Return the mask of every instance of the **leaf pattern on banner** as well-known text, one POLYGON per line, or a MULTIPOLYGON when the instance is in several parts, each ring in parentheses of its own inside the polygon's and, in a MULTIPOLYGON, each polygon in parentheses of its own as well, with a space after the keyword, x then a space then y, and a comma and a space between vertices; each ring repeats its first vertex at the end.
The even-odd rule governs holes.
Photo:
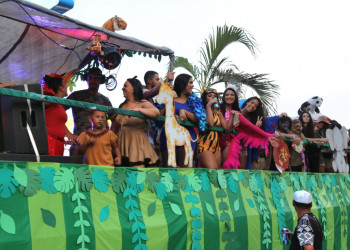
POLYGON ((200 178, 196 175, 193 173, 191 174, 186 176, 187 180, 187 187, 185 191, 195 191, 197 192, 201 190, 202 189, 201 182, 200 178))
POLYGON ((159 181, 159 178, 157 174, 153 172, 149 172, 151 173, 148 173, 145 180, 146 184, 148 187, 149 191, 153 192, 152 193, 156 192, 156 186, 159 181))
POLYGON ((53 179, 55 188, 59 191, 63 193, 68 193, 74 186, 74 181, 73 168, 70 169, 63 167, 59 169, 61 170, 59 171, 57 171, 53 179))
POLYGON ((237 193, 238 191, 238 175, 234 172, 232 172, 229 177, 228 180, 228 184, 229 188, 232 193, 237 193))
POLYGON ((137 243, 134 249, 148 249, 146 245, 141 241, 147 241, 148 239, 147 235, 140 230, 146 230, 146 226, 141 222, 139 218, 144 217, 139 209, 139 205, 133 197, 137 197, 139 192, 140 192, 145 188, 143 183, 138 184, 137 177, 139 171, 127 172, 127 186, 123 193, 123 198, 127 198, 127 201, 125 203, 125 207, 129 212, 129 222, 133 222, 132 229, 132 234, 134 234, 132 239, 132 243, 137 243))
POLYGON ((1 210, 0 211, 0 227, 6 232, 14 235, 16 232, 16 227, 15 223, 13 219, 10 215, 6 214, 1 210))
POLYGON ((203 191, 206 192, 209 190, 210 186, 210 181, 208 177, 207 172, 202 172, 200 175, 201 184, 202 188, 203 191))
POLYGON ((137 184, 143 184, 145 180, 146 176, 146 172, 142 171, 143 172, 138 172, 137 177, 137 184))
POLYGON ((247 198, 246 200, 249 206, 253 208, 255 207, 255 204, 251 199, 247 198))
POLYGON ((156 185, 156 190, 157 196, 160 200, 164 200, 165 197, 167 197, 166 187, 164 183, 160 182, 156 185))
POLYGON ((101 222, 105 221, 109 218, 110 212, 109 205, 107 205, 101 209, 99 214, 100 220, 101 222))
POLYGON ((108 189, 110 185, 110 180, 108 176, 108 173, 102 169, 96 169, 92 168, 92 182, 93 182, 96 189, 100 192, 107 192, 108 189))
MULTIPOLYGON (((272 182, 271 183, 271 191, 273 199, 273 205, 277 208, 277 212, 278 220, 277 218, 278 224, 278 228, 279 232, 284 228, 286 227, 285 216, 285 214, 283 208, 281 204, 280 199, 281 188, 277 180, 276 179, 278 178, 273 178, 272 182)), ((280 241, 282 244, 283 239, 281 234, 279 234, 280 241)), ((296 182, 297 182, 299 178, 298 176, 298 179, 294 178, 296 182)), ((291 181, 293 182, 293 180, 291 177, 291 181)))
POLYGON ((48 194, 53 193, 53 194, 57 192, 57 190, 54 185, 54 181, 53 181, 56 171, 56 169, 52 167, 49 167, 43 168, 40 166, 38 166, 38 168, 40 172, 40 177, 42 178, 41 187, 44 191, 45 190, 48 194))
POLYGON ((218 180, 219 184, 222 189, 226 189, 227 187, 227 181, 223 171, 221 170, 217 170, 218 172, 218 180))
POLYGON ((27 180, 27 187, 25 187, 21 185, 19 187, 19 191, 25 195, 25 196, 30 197, 36 194, 39 189, 40 191, 42 179, 39 173, 34 170, 30 169, 26 169, 24 170, 28 179, 27 180))
POLYGON ((119 193, 123 193, 126 188, 127 182, 127 178, 126 171, 122 169, 118 168, 115 168, 114 172, 112 175, 112 181, 111 179, 112 185, 114 192, 119 193))
POLYGON ((27 187, 27 185, 28 181, 26 172, 22 169, 16 166, 15 162, 13 165, 14 165, 14 177, 18 182, 21 185, 25 187, 27 187))
POLYGON ((238 198, 236 201, 235 199, 234 206, 234 210, 237 211, 238 211, 240 206, 239 203, 240 205, 238 198))
POLYGON ((82 201, 87 199, 83 193, 80 192, 80 191, 78 182, 75 182, 75 191, 73 195, 72 196, 72 202, 76 201, 76 205, 74 209, 73 214, 78 214, 78 220, 75 221, 74 226, 75 227, 79 227, 80 232, 76 243, 77 245, 81 244, 81 248, 79 249, 85 249, 86 243, 90 243, 90 239, 88 235, 86 235, 86 231, 85 227, 89 227, 91 226, 89 222, 88 221, 84 219, 84 214, 82 213, 89 213, 87 207, 82 204, 82 201))
POLYGON ((148 217, 151 217, 153 214, 154 216, 154 214, 156 210, 156 199, 155 201, 149 204, 148 207, 147 211, 148 213, 148 217))
POLYGON ((16 192, 16 188, 18 185, 18 184, 17 180, 13 177, 14 175, 13 171, 7 168, 7 163, 4 163, 2 169, 0 169, 0 198, 10 198, 10 196, 16 192))
POLYGON ((209 214, 214 215, 215 214, 213 208, 211 204, 207 202, 205 202, 206 206, 206 208, 209 214))
POLYGON ((170 202, 169 203, 170 205, 172 210, 174 213, 174 214, 178 215, 182 215, 182 212, 180 208, 177 204, 170 202))
POLYGON ((180 180, 180 176, 176 170, 170 170, 169 173, 174 181, 176 181, 180 180))
POLYGON ((85 167, 79 166, 81 167, 75 168, 74 174, 76 183, 77 181, 81 191, 85 192, 89 192, 92 188, 93 186, 92 177, 89 168, 84 166, 85 167))
POLYGON ((42 217, 45 224, 50 225, 48 226, 55 227, 56 225, 56 219, 54 215, 51 211, 41 208, 42 217))
POLYGON ((164 172, 163 174, 162 172, 162 176, 160 181, 164 184, 166 188, 166 192, 169 193, 167 192, 172 192, 173 190, 173 180, 170 174, 166 172, 164 172))

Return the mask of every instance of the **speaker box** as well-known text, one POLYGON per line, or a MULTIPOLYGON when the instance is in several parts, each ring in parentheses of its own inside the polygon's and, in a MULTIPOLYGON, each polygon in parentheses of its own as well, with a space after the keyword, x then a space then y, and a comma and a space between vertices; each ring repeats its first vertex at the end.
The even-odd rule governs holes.
MULTIPOLYGON (((0 95, 1 122, 0 131, 1 136, 0 137, 0 150, 3 152, 14 153, 31 154, 35 153, 27 130, 27 122, 29 126, 40 154, 48 154, 48 148, 46 128, 44 103, 42 102, 30 100, 31 108, 31 115, 30 113, 27 99, 8 96, 0 95)), ((42 88, 41 84, 28 84, 28 91, 42 94, 42 88)), ((24 91, 24 85, 15 85, 8 88, 24 91)))

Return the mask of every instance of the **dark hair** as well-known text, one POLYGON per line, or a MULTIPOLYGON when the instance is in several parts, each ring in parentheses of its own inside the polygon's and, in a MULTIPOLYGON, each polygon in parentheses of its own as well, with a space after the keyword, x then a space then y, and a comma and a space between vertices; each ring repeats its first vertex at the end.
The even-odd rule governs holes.
POLYGON ((88 75, 90 74, 95 76, 101 79, 101 84, 105 83, 106 82, 106 78, 104 74, 103 76, 101 69, 100 69, 97 67, 92 67, 94 68, 90 68, 89 71, 87 71, 84 75, 83 73, 82 80, 87 81, 88 79, 88 75))
POLYGON ((223 115, 225 116, 226 111, 226 107, 225 96, 228 90, 232 90, 233 91, 235 96, 235 100, 231 107, 232 110, 240 111, 239 107, 239 103, 238 96, 235 90, 231 88, 227 88, 224 92, 222 96, 222 104, 220 105, 220 109, 223 115))
POLYGON ((288 130, 291 130, 292 123, 292 119, 288 116, 284 116, 279 119, 278 128, 281 132, 286 133, 288 133, 288 131, 284 131, 286 130, 281 126, 279 125, 286 122, 288 122, 289 123, 288 130))
POLYGON ((257 121, 258 116, 261 117, 263 117, 262 121, 262 125, 261 128, 265 128, 264 113, 261 100, 258 97, 254 96, 256 97, 251 97, 246 100, 243 104, 241 108, 242 109, 244 109, 249 102, 253 100, 257 100, 259 104, 258 105, 255 111, 248 114, 248 119, 251 123, 255 125, 257 121))
POLYGON ((59 75, 54 73, 52 73, 45 75, 43 78, 43 82, 51 89, 57 94, 59 87, 62 86, 63 82, 63 80, 62 76, 59 75))
POLYGON ((340 124, 335 120, 331 120, 329 126, 330 129, 334 129, 336 126, 339 130, 340 129, 342 128, 341 124, 340 124))
POLYGON ((187 74, 181 74, 177 76, 174 82, 174 90, 179 98, 179 96, 180 96, 183 91, 186 87, 189 82, 190 78, 192 78, 192 76, 187 74))
POLYGON ((155 74, 159 74, 157 72, 153 71, 147 71, 144 76, 144 81, 147 86, 147 84, 149 79, 153 78, 155 74))
POLYGON ((215 89, 210 88, 206 90, 202 93, 201 97, 202 101, 202 104, 204 107, 205 110, 207 104, 207 100, 206 99, 208 94, 210 93, 214 93, 216 96, 217 99, 218 95, 215 89))
MULTIPOLYGON (((136 76, 132 78, 128 78, 127 81, 132 85, 134 92, 134 97, 135 101, 142 101, 140 100, 144 99, 143 92, 142 84, 141 83, 137 78, 137 76, 136 76)), ((126 100, 118 106, 121 107, 125 104, 126 100)))
POLYGON ((303 203, 295 202, 297 201, 293 200, 295 206, 302 209, 310 209, 312 206, 312 202, 307 204, 303 203))
POLYGON ((300 112, 299 119, 302 124, 302 133, 306 136, 304 137, 311 138, 315 138, 314 125, 312 118, 310 113, 306 111, 300 112), (308 125, 307 123, 306 128, 304 125, 303 116, 305 113, 308 114, 310 119, 309 120, 308 125))

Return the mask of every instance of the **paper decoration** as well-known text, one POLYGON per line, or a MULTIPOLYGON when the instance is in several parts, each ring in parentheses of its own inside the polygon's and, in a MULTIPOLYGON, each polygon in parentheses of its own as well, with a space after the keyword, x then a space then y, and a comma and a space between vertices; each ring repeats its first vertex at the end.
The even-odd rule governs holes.
POLYGON ((0 227, 6 232, 10 234, 15 234, 16 230, 15 222, 14 221, 12 217, 7 214, 5 214, 1 209, 0 211, 0 227))
POLYGON ((100 221, 105 221, 109 218, 110 212, 109 205, 107 205, 101 209, 99 214, 100 218, 100 221))
POLYGON ((47 167, 43 168, 40 166, 38 166, 38 168, 40 172, 40 177, 42 178, 41 187, 44 191, 45 190, 48 194, 53 193, 53 194, 57 192, 57 190, 54 185, 54 181, 53 181, 56 171, 56 169, 52 167, 47 167))
POLYGON ((26 174, 27 180, 27 185, 26 187, 21 185, 19 187, 19 191, 25 195, 25 196, 30 197, 36 194, 39 189, 40 191, 42 179, 39 174, 39 173, 32 169, 25 169, 24 172, 26 174))
POLYGON ((273 155, 275 163, 277 169, 282 173, 288 168, 290 156, 289 150, 287 144, 282 140, 278 140, 278 147, 275 147, 273 150, 273 155))
POLYGON ((57 171, 55 174, 54 179, 53 177, 54 186, 57 190, 63 193, 67 193, 72 189, 74 185, 74 181, 73 168, 70 169, 63 167, 59 169, 62 171, 57 171))
POLYGON ((192 138, 188 130, 179 124, 175 116, 174 98, 176 97, 176 92, 172 89, 171 85, 167 83, 163 83, 160 88, 159 93, 156 99, 159 104, 165 104, 166 109, 165 118, 165 132, 167 141, 168 159, 168 166, 177 167, 176 158, 176 146, 184 146, 186 154, 184 164, 192 168, 193 156, 193 151, 191 145, 192 138))
POLYGON ((206 202, 205 201, 206 207, 206 208, 209 214, 214 215, 214 211, 212 205, 210 203, 206 202))
POLYGON ((75 168, 74 174, 75 178, 75 181, 78 182, 80 190, 84 192, 87 192, 91 190, 93 186, 92 178, 91 175, 90 171, 88 167, 77 167, 79 168, 75 168))
POLYGON ((113 190, 117 193, 125 192, 123 191, 126 189, 127 179, 126 171, 118 168, 117 167, 112 175, 112 179, 111 179, 113 190))
POLYGON ((182 215, 182 212, 180 208, 177 204, 170 202, 169 203, 173 212, 177 215, 182 215))
POLYGON ((13 171, 7 168, 7 164, 6 162, 1 170, 0 168, 0 198, 10 198, 10 196, 16 192, 16 188, 18 185, 18 184, 17 180, 13 178, 14 174, 13 171))
POLYGON ((21 185, 25 187, 27 187, 27 176, 26 172, 22 169, 16 166, 16 164, 14 164, 14 177, 18 182, 21 185))
POLYGON ((51 211, 41 208, 42 217, 45 224, 49 225, 50 226, 55 228, 56 226, 56 219, 54 215, 51 211))
POLYGON ((92 168, 92 182, 93 182, 96 189, 100 192, 105 192, 107 191, 109 186, 110 186, 110 180, 108 176, 107 172, 102 169, 96 169, 92 168))
POLYGON ((148 217, 151 217, 153 214, 154 216, 154 214, 156 210, 156 201, 153 202, 148 205, 147 213, 148 211, 148 217))
POLYGON ((249 206, 253 208, 255 207, 255 203, 250 199, 246 199, 249 206))

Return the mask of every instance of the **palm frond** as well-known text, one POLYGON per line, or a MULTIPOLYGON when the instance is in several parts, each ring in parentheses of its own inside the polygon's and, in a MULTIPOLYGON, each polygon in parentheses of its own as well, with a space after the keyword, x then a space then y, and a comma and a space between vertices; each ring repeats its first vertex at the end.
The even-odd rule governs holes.
POLYGON ((183 68, 187 70, 193 77, 197 78, 199 71, 197 67, 189 62, 187 58, 181 57, 175 57, 175 59, 173 65, 174 69, 177 68, 183 68))
POLYGON ((204 42, 204 47, 201 48, 200 53, 203 59, 207 69, 210 69, 218 58, 222 51, 229 45, 234 42, 238 42, 246 46, 254 56, 255 54, 255 49, 257 45, 254 38, 247 32, 244 29, 233 26, 223 25, 225 26, 218 26, 215 33, 211 34, 204 42))

